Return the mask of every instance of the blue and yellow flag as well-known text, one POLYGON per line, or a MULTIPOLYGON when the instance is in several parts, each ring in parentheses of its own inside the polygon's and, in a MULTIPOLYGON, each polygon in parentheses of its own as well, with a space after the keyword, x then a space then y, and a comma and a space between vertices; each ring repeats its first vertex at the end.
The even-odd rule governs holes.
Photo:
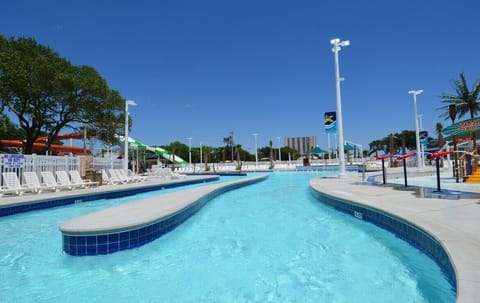
POLYGON ((324 115, 324 122, 325 132, 328 133, 336 133, 336 112, 325 112, 324 115))

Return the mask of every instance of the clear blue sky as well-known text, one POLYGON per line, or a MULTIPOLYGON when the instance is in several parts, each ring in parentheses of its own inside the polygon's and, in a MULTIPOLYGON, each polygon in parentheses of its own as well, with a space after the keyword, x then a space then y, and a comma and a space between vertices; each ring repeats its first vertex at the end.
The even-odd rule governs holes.
POLYGON ((192 137, 192 146, 207 145, 220 146, 232 130, 236 143, 253 153, 254 133, 258 133, 258 147, 267 146, 270 139, 278 147, 278 137, 316 135, 322 148, 328 147, 323 122, 324 111, 336 111, 334 61, 330 40, 337 37, 352 42, 339 53, 342 81, 342 101, 345 139, 368 147, 368 143, 392 133, 415 129, 412 97, 408 90, 424 89, 424 93, 418 96, 418 111, 422 116, 423 128, 435 137, 435 123, 440 122, 447 126, 451 121, 439 119, 439 94, 454 92, 450 82, 464 72, 470 85, 480 78, 480 2, 476 0, 447 0, 365 1, 315 0, 309 1, 247 0, 97 1, 15 0, 1 3, 0 26, 2 35, 33 37, 40 43, 51 47, 74 64, 93 66, 124 98, 135 100, 138 106, 130 108, 134 124, 130 135, 137 140, 150 145, 180 141, 188 145, 188 137, 192 137))

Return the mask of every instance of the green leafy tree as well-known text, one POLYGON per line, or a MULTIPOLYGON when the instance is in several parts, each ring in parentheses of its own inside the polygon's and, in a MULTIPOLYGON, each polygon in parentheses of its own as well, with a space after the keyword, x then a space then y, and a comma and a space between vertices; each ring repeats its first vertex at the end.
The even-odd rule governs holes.
POLYGON ((400 133, 396 133, 390 134, 380 140, 375 140, 369 143, 370 152, 369 155, 373 154, 378 155, 378 151, 383 151, 389 153, 395 153, 398 151, 402 151, 402 153, 404 149, 416 149, 416 136, 415 131, 405 130, 400 133))
POLYGON ((290 158, 291 159, 298 159, 300 156, 299 152, 296 149, 286 146, 282 148, 281 147, 281 151, 282 157, 281 158, 286 160, 290 158))
POLYGON ((33 143, 40 137, 46 134, 48 138, 46 149, 54 142, 57 135, 66 128, 77 132, 83 127, 88 126, 98 132, 102 139, 112 142, 116 141, 115 133, 124 126, 124 117, 123 106, 125 101, 117 92, 110 89, 105 81, 94 68, 86 66, 75 66, 48 47, 38 44, 33 38, 14 38, 6 39, 2 37, 0 41, 0 106, 2 112, 7 111, 17 118, 19 127, 24 131, 24 141, 23 152, 28 154, 33 152, 33 143))

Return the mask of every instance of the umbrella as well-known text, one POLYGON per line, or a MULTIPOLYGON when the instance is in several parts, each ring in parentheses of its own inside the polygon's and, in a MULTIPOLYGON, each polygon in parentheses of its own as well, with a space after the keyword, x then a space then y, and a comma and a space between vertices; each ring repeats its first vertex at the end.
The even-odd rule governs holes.
POLYGON ((313 148, 310 150, 310 154, 316 154, 329 153, 325 150, 324 150, 317 146, 318 147, 313 148))
POLYGON ((356 149, 356 147, 347 143, 344 145, 344 150, 347 151, 357 150, 356 149))

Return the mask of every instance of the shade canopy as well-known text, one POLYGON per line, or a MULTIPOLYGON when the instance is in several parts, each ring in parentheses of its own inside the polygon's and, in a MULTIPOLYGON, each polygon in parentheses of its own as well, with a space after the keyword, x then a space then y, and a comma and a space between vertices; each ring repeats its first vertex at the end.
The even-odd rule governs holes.
POLYGON ((344 145, 344 150, 347 151, 351 151, 356 150, 356 147, 353 145, 347 143, 345 144, 344 145))
POLYGON ((328 153, 328 151, 324 150, 317 146, 318 147, 313 148, 310 150, 310 154, 319 154, 328 153))

